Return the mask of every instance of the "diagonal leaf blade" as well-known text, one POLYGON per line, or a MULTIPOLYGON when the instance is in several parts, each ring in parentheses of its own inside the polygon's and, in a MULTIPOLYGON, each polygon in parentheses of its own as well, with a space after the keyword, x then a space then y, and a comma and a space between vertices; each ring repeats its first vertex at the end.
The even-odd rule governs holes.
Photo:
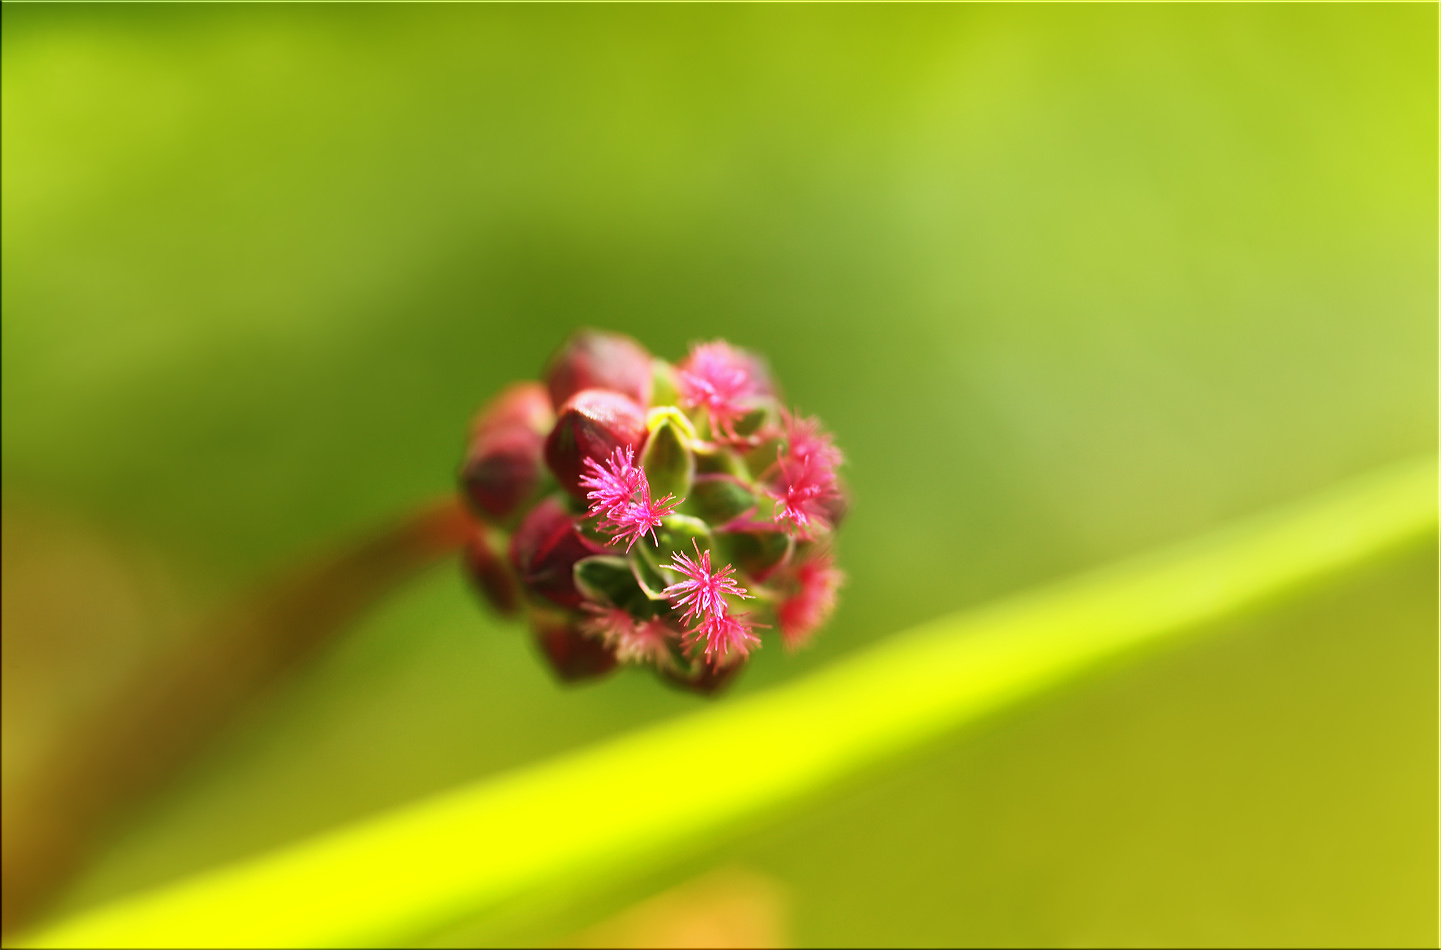
POLYGON ((933 621, 796 683, 672 721, 463 788, 257 858, 92 910, 31 936, 32 946, 327 945, 410 942, 467 918, 481 917, 549 886, 632 871, 735 829, 760 815, 1135 647, 1181 633, 1326 577, 1436 530, 1437 462, 1430 458, 1372 474, 1318 497, 1176 547, 982 608, 933 621), (589 825, 554 820, 578 801, 603 800, 632 803, 589 825))

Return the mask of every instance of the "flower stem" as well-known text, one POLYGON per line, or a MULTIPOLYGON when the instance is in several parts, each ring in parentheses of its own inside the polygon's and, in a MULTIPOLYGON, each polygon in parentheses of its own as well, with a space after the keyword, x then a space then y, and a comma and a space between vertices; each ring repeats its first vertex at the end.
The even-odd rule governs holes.
POLYGON ((92 840, 119 808, 157 788, 248 701, 311 657, 359 614, 422 570, 463 546, 474 523, 458 499, 448 496, 423 507, 386 528, 270 578, 207 618, 179 650, 146 670, 115 699, 75 730, 7 807, 3 848, 3 931, 9 933, 33 914, 78 866, 92 840))

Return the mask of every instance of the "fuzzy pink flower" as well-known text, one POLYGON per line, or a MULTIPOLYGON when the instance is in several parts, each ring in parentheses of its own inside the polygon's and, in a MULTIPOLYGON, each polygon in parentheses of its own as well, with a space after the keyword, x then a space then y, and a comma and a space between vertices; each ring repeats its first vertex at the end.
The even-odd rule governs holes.
POLYGON ((830 529, 830 504, 838 495, 835 472, 822 456, 814 454, 801 458, 782 456, 777 463, 778 472, 773 493, 777 500, 774 516, 777 522, 788 523, 790 532, 808 536, 814 528, 822 531, 830 529))
POLYGON ((634 465, 634 449, 629 445, 617 447, 602 465, 589 458, 584 460, 584 475, 578 480, 581 487, 591 489, 585 497, 590 500, 589 514, 603 516, 624 508, 645 482, 644 471, 634 465))
POLYGON ((654 540, 654 529, 661 526, 663 517, 671 514, 680 501, 669 494, 657 500, 652 499, 649 484, 643 469, 634 465, 634 451, 629 445, 615 448, 603 466, 590 459, 585 460, 585 474, 580 480, 581 487, 591 489, 586 496, 590 501, 589 514, 600 518, 598 527, 611 532, 613 544, 625 540, 628 552, 639 538, 649 533, 654 540))
POLYGON ((626 542, 626 551, 630 551, 636 541, 648 533, 655 540, 654 529, 662 525, 662 519, 672 513, 681 501, 668 494, 657 500, 652 500, 649 488, 642 473, 641 486, 634 501, 618 509, 612 509, 598 525, 612 532, 612 543, 626 542))
POLYGON ((782 601, 777 608, 777 617, 784 644, 793 649, 803 645, 814 631, 824 624, 835 608, 838 590, 845 580, 845 574, 835 567, 833 557, 826 552, 805 561, 794 568, 793 577, 797 585, 796 592, 782 601))
POLYGON ((622 662, 652 663, 663 665, 671 662, 667 642, 677 634, 658 618, 636 621, 626 610, 587 601, 581 606, 590 615, 580 622, 580 629, 587 635, 600 640, 613 651, 617 659, 622 662))
POLYGON ((756 625, 750 621, 747 615, 712 614, 703 618, 699 624, 684 635, 683 644, 692 655, 698 648, 702 649, 706 660, 713 667, 723 665, 734 657, 745 658, 752 647, 759 646, 760 640, 752 632, 756 625))
POLYGON ((783 434, 787 444, 787 455, 797 460, 815 458, 831 469, 838 467, 843 461, 842 453, 833 443, 831 436, 823 431, 818 418, 801 416, 782 410, 782 422, 783 434))
POLYGON ((733 425, 751 409, 750 398, 764 393, 768 386, 754 358, 719 340, 693 346, 687 358, 677 366, 677 379, 681 404, 685 408, 704 408, 714 437, 726 436, 732 439, 737 438, 733 425))
POLYGON ((683 619, 688 621, 697 617, 723 617, 727 612, 726 595, 749 598, 747 591, 736 584, 733 578, 735 568, 728 564, 712 573, 710 551, 700 551, 696 544, 698 560, 693 560, 682 552, 672 554, 672 565, 665 566, 688 578, 667 587, 662 593, 678 607, 684 607, 683 619))

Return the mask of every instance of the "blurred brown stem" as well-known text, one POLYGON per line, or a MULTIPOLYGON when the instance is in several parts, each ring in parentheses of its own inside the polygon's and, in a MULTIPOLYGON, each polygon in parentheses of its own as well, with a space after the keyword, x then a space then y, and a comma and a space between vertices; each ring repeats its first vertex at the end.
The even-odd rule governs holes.
POLYGON ((8 934, 31 917, 78 866, 93 838, 120 807, 157 788, 251 697, 311 656, 359 613, 421 570, 463 546, 473 523, 458 499, 446 498, 423 508, 389 528, 276 577, 254 589, 208 619, 184 647, 147 671, 115 700, 86 721, 19 793, 3 838, 3 931, 8 934))

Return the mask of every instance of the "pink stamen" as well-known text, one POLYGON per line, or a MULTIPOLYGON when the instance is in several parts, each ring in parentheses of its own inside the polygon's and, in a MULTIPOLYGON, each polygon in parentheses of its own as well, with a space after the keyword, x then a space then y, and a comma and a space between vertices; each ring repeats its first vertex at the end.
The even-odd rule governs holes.
POLYGON ((585 601, 581 606, 590 616, 580 622, 582 632, 599 639, 612 650, 620 662, 661 663, 669 662, 670 656, 667 642, 677 634, 658 618, 636 621, 627 611, 618 608, 585 601))
POLYGON ((717 666, 737 655, 741 658, 747 657, 750 650, 761 642, 752 632, 756 625, 750 621, 747 615, 732 616, 725 614, 707 616, 695 627, 684 635, 683 644, 691 655, 703 645, 703 655, 710 665, 717 666))
POLYGON ((655 541, 654 529, 662 525, 662 519, 672 513, 681 500, 670 494, 653 501, 645 471, 634 464, 634 450, 628 446, 616 448, 603 466, 588 458, 584 462, 586 475, 580 479, 580 486, 591 489, 586 496, 590 500, 589 515, 598 517, 597 527, 611 533, 612 544, 625 540, 628 553, 638 539, 648 534, 655 541))
POLYGON ((689 621, 699 616, 712 617, 724 616, 727 611, 726 595, 749 599, 750 595, 733 580, 734 567, 728 564, 712 573, 710 551, 702 551, 693 541, 699 560, 693 560, 682 552, 672 554, 672 564, 668 568, 684 575, 687 579, 667 587, 662 593, 678 607, 684 607, 683 619, 689 621))
POLYGON ((844 573, 835 568, 833 558, 828 554, 820 554, 795 567, 793 576, 798 588, 796 593, 782 601, 777 608, 777 616, 783 640, 787 646, 793 649, 803 645, 813 632, 826 622, 836 605, 837 593, 845 578, 844 573))
POLYGON ((585 474, 579 481, 581 487, 592 489, 585 496, 590 500, 589 515, 605 515, 626 505, 645 482, 644 471, 634 465, 634 449, 628 445, 615 449, 603 466, 588 457, 583 462, 585 474))
POLYGON ((775 518, 778 522, 789 523, 789 531, 808 536, 813 528, 823 531, 830 529, 830 518, 828 504, 838 493, 834 471, 819 454, 813 454, 799 459, 782 456, 778 462, 778 476, 773 494, 776 498, 775 518))
POLYGON ((704 408, 714 437, 737 438, 733 425, 750 410, 749 400, 765 391, 765 383, 757 376, 754 360, 720 340, 709 343, 695 345, 688 356, 677 368, 677 379, 681 404, 685 408, 704 408))

